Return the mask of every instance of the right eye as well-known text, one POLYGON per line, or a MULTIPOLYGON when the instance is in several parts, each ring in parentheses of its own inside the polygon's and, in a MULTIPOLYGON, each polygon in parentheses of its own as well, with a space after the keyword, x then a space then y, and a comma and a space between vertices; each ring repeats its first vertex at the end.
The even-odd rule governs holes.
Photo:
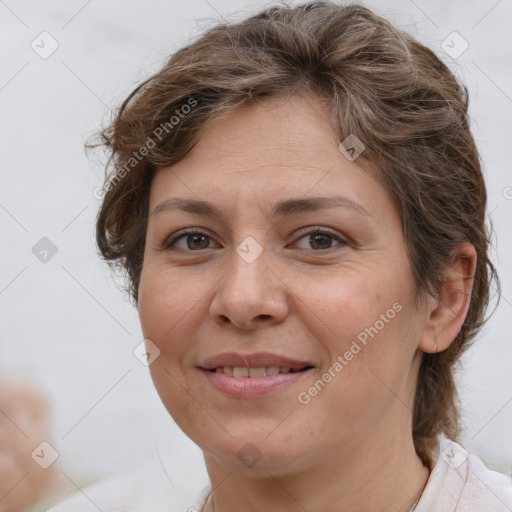
POLYGON ((205 249, 209 248, 209 242, 213 239, 201 231, 193 230, 186 230, 168 240, 165 244, 165 250, 172 250, 177 249, 189 252, 197 252, 197 250, 205 249), (181 240, 182 238, 184 242, 182 247, 178 246, 176 243, 181 240))

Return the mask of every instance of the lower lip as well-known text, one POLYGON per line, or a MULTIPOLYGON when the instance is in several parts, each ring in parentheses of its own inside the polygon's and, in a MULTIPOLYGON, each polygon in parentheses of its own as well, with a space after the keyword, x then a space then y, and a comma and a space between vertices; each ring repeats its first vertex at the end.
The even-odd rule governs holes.
POLYGON ((213 387, 227 395, 238 398, 245 398, 260 397, 268 395, 295 382, 311 371, 311 369, 293 373, 270 375, 272 376, 250 377, 234 377, 221 373, 200 369, 213 387))

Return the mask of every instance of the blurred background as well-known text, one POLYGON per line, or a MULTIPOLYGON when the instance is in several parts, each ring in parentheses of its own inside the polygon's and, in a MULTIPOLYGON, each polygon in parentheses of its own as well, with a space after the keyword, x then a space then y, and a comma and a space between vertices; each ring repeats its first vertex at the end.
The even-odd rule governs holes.
MULTIPOLYGON (((50 495, 33 497, 31 512, 39 511, 62 497, 104 477, 138 465, 153 457, 173 457, 181 438, 155 392, 146 366, 133 353, 142 340, 137 313, 95 250, 94 220, 100 202, 93 191, 102 184, 102 159, 87 159, 82 144, 110 118, 110 113, 139 82, 161 66, 169 55, 216 21, 242 19, 273 2, 234 0, 192 0, 188 2, 161 0, 65 0, 0 0, 0 43, 2 47, 0 73, 0 212, 1 254, 0 277, 0 444, 16 437, 30 449, 14 478, 0 455, 1 509, 29 482, 32 489, 41 480, 50 495), (32 432, 30 417, 38 426, 32 432)), ((492 466, 508 471, 512 463, 512 394, 510 326, 512 311, 512 172, 510 163, 512 100, 512 3, 508 0, 463 1, 431 0, 383 0, 362 2, 408 32, 437 53, 469 88, 472 129, 482 156, 489 195, 489 215, 495 230, 493 257, 502 281, 502 301, 473 348, 465 355, 459 380, 464 409, 464 438, 467 446, 492 466)))

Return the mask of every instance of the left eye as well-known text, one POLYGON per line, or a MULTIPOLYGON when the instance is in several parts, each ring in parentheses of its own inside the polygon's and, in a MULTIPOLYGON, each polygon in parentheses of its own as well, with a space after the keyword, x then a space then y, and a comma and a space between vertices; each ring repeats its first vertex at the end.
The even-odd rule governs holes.
MULTIPOLYGON (((338 236, 333 230, 327 229, 316 229, 318 230, 311 231, 300 237, 298 240, 305 239, 307 238, 307 243, 317 245, 316 249, 331 249, 331 242, 334 240, 340 242, 340 245, 346 245, 346 242, 338 236), (329 245, 326 247, 324 246, 329 245)), ((304 249, 309 250, 308 246, 304 249)))
MULTIPOLYGON (((184 232, 170 240, 165 246, 166 249, 177 248, 185 251, 190 250, 194 251, 209 248, 212 238, 200 231, 184 232), (185 241, 185 247, 178 247, 177 242, 182 239, 185 241)), ((342 245, 346 245, 346 242, 337 235, 335 231, 323 228, 311 231, 301 236, 298 240, 309 238, 307 243, 315 245, 317 247, 299 247, 299 249, 307 249, 320 250, 331 249, 331 245, 334 240, 338 241, 342 245)))

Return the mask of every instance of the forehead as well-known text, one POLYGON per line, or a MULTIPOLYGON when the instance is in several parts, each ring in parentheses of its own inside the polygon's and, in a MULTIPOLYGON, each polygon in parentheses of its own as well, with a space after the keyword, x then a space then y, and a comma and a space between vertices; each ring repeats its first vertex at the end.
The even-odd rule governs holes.
POLYGON ((168 168, 158 169, 151 187, 150 210, 170 196, 187 197, 191 199, 205 199, 211 202, 221 201, 234 195, 246 202, 280 199, 315 196, 331 196, 341 193, 348 198, 371 205, 379 201, 377 195, 386 196, 385 192, 366 164, 364 169, 360 161, 350 161, 339 151, 339 141, 335 130, 331 124, 329 110, 325 104, 313 96, 284 99, 267 99, 235 110, 225 117, 216 121, 205 131, 196 147, 181 161, 168 168))

